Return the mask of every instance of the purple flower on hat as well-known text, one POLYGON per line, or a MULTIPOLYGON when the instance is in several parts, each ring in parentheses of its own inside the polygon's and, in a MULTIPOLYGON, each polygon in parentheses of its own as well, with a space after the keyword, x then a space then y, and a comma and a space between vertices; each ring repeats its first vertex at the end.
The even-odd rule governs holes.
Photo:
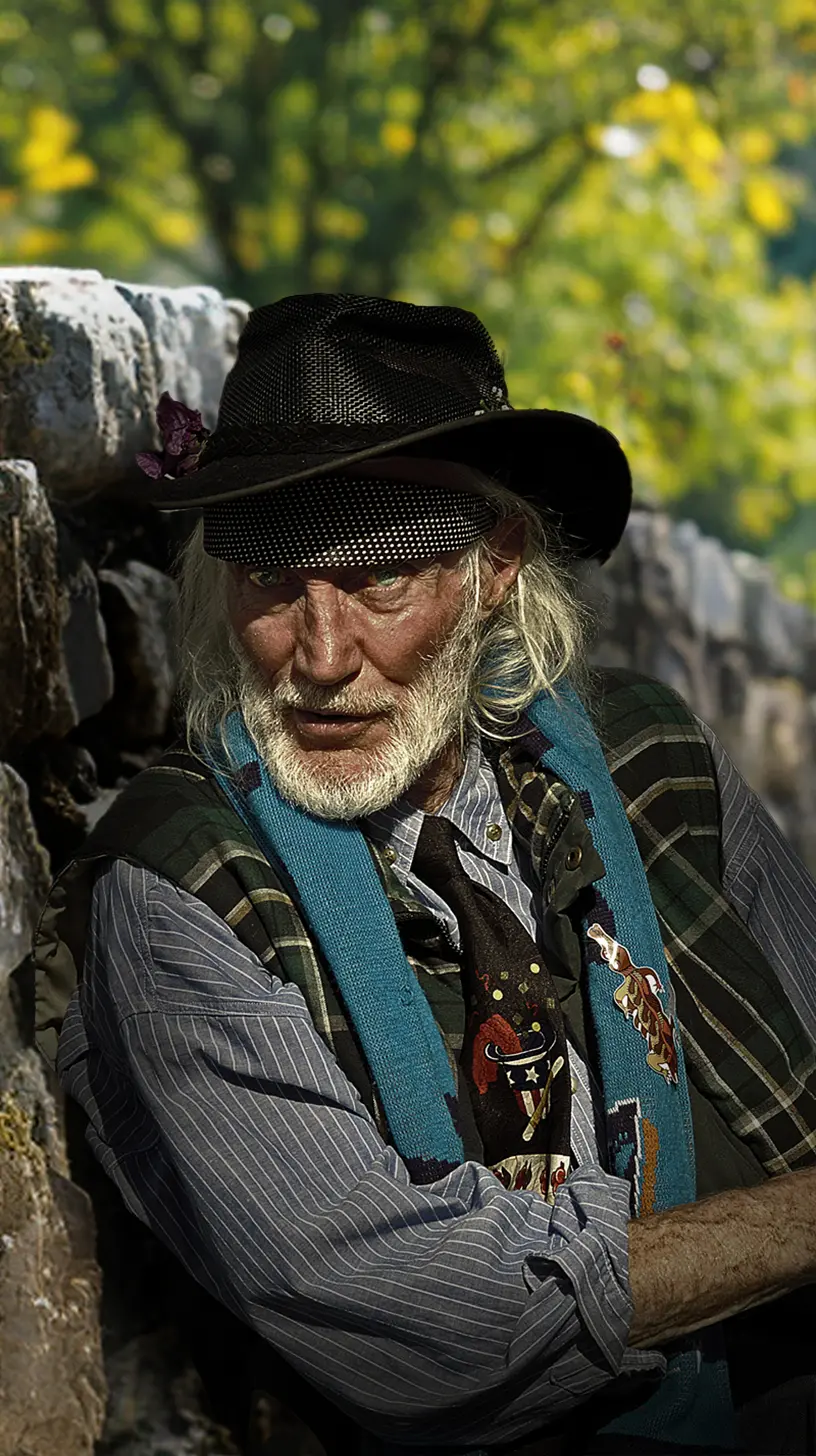
POLYGON ((167 476, 175 478, 189 474, 198 469, 198 459, 210 432, 203 424, 200 412, 187 407, 183 402, 174 400, 166 390, 159 399, 156 411, 156 418, 163 442, 163 452, 138 452, 135 460, 143 471, 154 479, 167 476))

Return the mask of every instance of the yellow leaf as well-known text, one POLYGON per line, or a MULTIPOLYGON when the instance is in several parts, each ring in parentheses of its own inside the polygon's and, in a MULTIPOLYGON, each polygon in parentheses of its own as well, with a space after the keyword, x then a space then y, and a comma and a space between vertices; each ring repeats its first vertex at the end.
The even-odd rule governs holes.
POLYGON ((255 18, 243 0, 221 0, 216 12, 216 23, 220 37, 236 46, 243 53, 247 53, 256 42, 257 36, 255 18))
POLYGON ((249 271, 256 271, 262 267, 266 257, 265 239, 268 234, 268 216, 260 207, 240 204, 236 209, 233 237, 233 247, 242 266, 249 271))
POLYGON ((802 146, 809 139, 811 132, 811 125, 808 115, 801 111, 791 110, 781 114, 777 119, 778 134, 780 142, 787 142, 802 146))
POLYGON ((563 385, 569 394, 581 401, 588 401, 594 397, 594 387, 592 381, 586 374, 579 371, 569 371, 562 376, 563 385))
POLYGON ((691 127, 685 136, 685 144, 688 151, 699 160, 705 162, 712 162, 717 160, 722 156, 724 148, 721 140, 712 127, 701 123, 697 123, 691 127))
POLYGON ((202 36, 202 15, 198 4, 193 0, 169 0, 165 10, 168 26, 175 39, 183 43, 197 42, 202 36))
POLYGON ((158 210, 152 221, 152 230, 159 241, 169 246, 183 248, 192 245, 199 235, 199 228, 195 218, 188 213, 176 210, 158 210))
POLYGON ((112 0, 111 9, 114 19, 122 30, 129 36, 156 36, 160 33, 157 20, 152 7, 152 0, 112 0))
POLYGON ((405 156, 412 150, 415 140, 415 130, 405 122, 397 121, 386 121, 380 129, 380 140, 387 151, 396 156, 405 156))
POLYGON ((813 0, 777 0, 778 12, 777 23, 784 28, 794 29, 801 25, 813 24, 814 17, 813 0))
POLYGON ((771 233, 781 232, 791 225, 792 219, 791 209, 778 187, 770 178, 752 177, 745 182, 745 198, 747 210, 755 222, 765 231, 771 233))
POLYGON ((603 296, 603 288, 596 278, 588 274, 580 273, 575 273, 570 276, 567 286, 570 294, 577 302, 584 304, 596 304, 600 302, 603 296))
POLYGON ((454 240, 464 242, 472 241, 479 233, 479 219, 475 213, 459 213, 454 216, 449 225, 450 235, 454 240))
POLYGON ((309 177, 309 167, 303 152, 295 146, 287 146, 281 150, 279 162, 279 170, 281 178, 288 186, 299 189, 305 186, 309 177))
POLYGON ((364 214, 338 202, 328 202, 316 207, 316 227, 318 232, 327 237, 353 240, 360 237, 365 233, 367 226, 364 214))
POLYGON ((528 76, 516 75, 511 80, 509 84, 509 88, 514 99, 522 103, 530 102, 534 99, 535 93, 535 85, 532 78, 528 76))
POLYGON ((567 32, 555 37, 552 44, 551 57, 558 70, 570 70, 585 58, 591 38, 588 34, 584 35, 577 31, 567 32))
POLYGON ((145 230, 134 225, 131 215, 112 210, 94 214, 80 230, 73 240, 76 247, 77 240, 85 254, 96 254, 100 260, 98 266, 105 268, 104 259, 112 256, 116 258, 118 267, 127 268, 140 266, 148 255, 151 247, 145 230))
POLYGON ((294 121, 302 120, 310 116, 314 108, 316 99, 316 89, 314 83, 305 78, 298 77, 294 79, 281 89, 278 94, 278 109, 283 116, 294 121))
POLYGON ((408 86, 393 86, 387 92, 385 98, 385 109, 392 119, 405 121, 410 123, 417 114, 421 106, 422 100, 421 94, 416 88, 408 86))
POLYGON ((739 523, 746 532, 759 540, 766 539, 773 535, 774 529, 780 521, 785 519, 788 509, 783 493, 772 486, 746 486, 738 492, 736 500, 736 514, 739 523))
POLYGON ((15 253, 19 260, 25 262, 48 260, 65 244, 67 235, 63 232, 50 228, 33 226, 22 232, 16 240, 15 253))
POLYGON ((719 182, 718 173, 713 167, 700 161, 691 154, 678 158, 678 164, 683 166, 686 175, 693 188, 701 194, 709 196, 716 192, 719 182))
POLYGON ((623 122, 638 120, 657 122, 691 122, 698 114, 697 98, 692 88, 684 84, 674 82, 661 91, 643 90, 625 100, 615 110, 615 120, 623 122))
POLYGON ((34 172, 64 156, 75 139, 79 129, 75 120, 53 106, 38 106, 31 109, 28 118, 29 135, 20 152, 20 164, 25 172, 34 172))
POLYGON ((23 38, 28 32, 30 28, 29 23, 23 15, 18 12, 7 11, 0 13, 0 42, 14 42, 23 38))
POLYGON ((98 175, 95 163, 86 154, 74 153, 58 159, 32 173, 28 180, 31 191, 38 192, 54 192, 65 191, 90 185, 98 175))
POLYGON ((750 164, 760 164, 768 162, 776 152, 776 142, 770 133, 759 127, 751 127, 737 134, 735 141, 737 153, 741 160, 750 164))
POLYGON ((318 11, 304 0, 290 0, 287 9, 288 15, 296 27, 309 30, 317 28, 320 22, 320 17, 318 11))
POLYGON ((682 83, 671 83, 663 93, 651 93, 658 95, 664 95, 666 102, 666 114, 676 120, 690 120, 698 114, 698 107, 697 98, 693 89, 689 86, 682 83))
POLYGON ((297 206, 289 198, 277 202, 270 212, 268 230, 269 241, 277 255, 286 258, 292 257, 299 246, 302 234, 302 216, 297 206))

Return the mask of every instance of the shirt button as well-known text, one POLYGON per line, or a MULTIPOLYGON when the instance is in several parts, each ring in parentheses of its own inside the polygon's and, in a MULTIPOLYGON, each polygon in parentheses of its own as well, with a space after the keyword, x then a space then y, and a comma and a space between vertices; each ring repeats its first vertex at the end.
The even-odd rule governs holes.
POLYGON ((497 823, 489 823, 486 829, 486 834, 489 839, 493 841, 497 841, 501 838, 503 831, 501 826, 497 823))
POLYGON ((582 849, 578 846, 574 846, 568 852, 565 859, 565 865, 568 870, 574 870, 581 864, 582 858, 582 849))
POLYGON ((540 964, 536 962, 531 963, 529 968, 532 974, 536 974, 540 972, 540 964))
POLYGON ((393 846, 387 844, 382 851, 383 857, 388 864, 393 864, 397 858, 397 852, 393 846))

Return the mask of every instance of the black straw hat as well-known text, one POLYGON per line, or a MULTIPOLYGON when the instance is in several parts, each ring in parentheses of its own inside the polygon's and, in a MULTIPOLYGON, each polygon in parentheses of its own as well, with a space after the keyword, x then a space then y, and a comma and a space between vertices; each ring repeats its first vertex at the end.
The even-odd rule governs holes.
POLYGON ((631 503, 631 476, 624 453, 612 433, 579 415, 548 409, 516 411, 510 406, 501 362, 488 332, 474 314, 455 307, 414 305, 393 300, 352 295, 295 295, 252 311, 240 338, 236 361, 225 382, 217 422, 192 473, 162 480, 150 499, 165 510, 228 501, 324 474, 382 455, 421 456, 472 465, 530 501, 556 525, 575 554, 606 559, 621 538, 631 503))

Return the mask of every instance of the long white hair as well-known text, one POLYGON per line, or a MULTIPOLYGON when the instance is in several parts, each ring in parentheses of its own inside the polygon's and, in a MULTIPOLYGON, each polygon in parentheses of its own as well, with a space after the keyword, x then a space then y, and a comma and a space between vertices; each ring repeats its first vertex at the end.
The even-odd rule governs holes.
MULTIPOLYGON (((551 692, 566 674, 580 691, 587 678, 587 648, 593 618, 554 530, 550 530, 532 505, 481 473, 473 470, 474 487, 492 502, 498 521, 520 516, 526 529, 522 565, 503 601, 481 625, 481 638, 472 673, 467 724, 492 738, 512 738, 521 713, 539 692, 551 692)), ((176 707, 190 753, 221 748, 228 766, 223 727, 228 714, 238 706, 241 653, 230 626, 227 601, 228 564, 203 552, 203 522, 198 523, 177 555, 174 570, 180 588, 172 617, 178 668, 176 707)), ((478 605, 490 562, 497 554, 484 536, 465 553, 461 565, 465 599, 478 605)))

